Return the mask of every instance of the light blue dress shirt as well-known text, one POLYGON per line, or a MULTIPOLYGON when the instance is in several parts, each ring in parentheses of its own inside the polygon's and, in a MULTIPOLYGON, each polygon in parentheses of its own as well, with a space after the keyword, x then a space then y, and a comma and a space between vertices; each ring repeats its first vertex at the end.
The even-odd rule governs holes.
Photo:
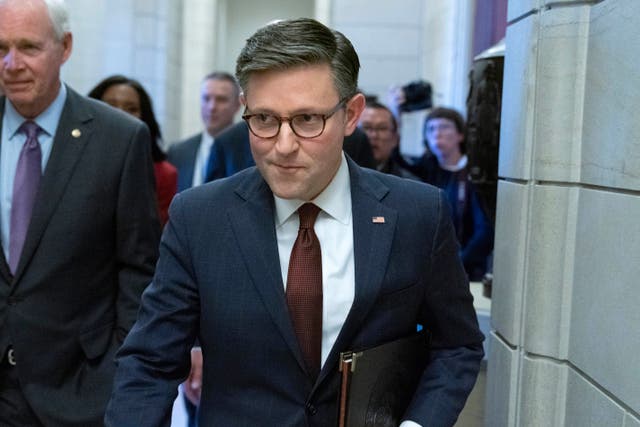
MULTIPOLYGON (((5 97, 4 113, 2 120, 2 131, 0 137, 0 222, 1 242, 5 257, 8 261, 10 226, 10 216, 12 203, 14 178, 20 153, 26 140, 26 134, 17 131, 26 119, 17 112, 9 100, 5 97)), ((51 152, 53 141, 67 96, 67 88, 61 83, 58 95, 48 108, 33 120, 42 130, 38 136, 42 154, 42 168, 43 174, 51 152)))

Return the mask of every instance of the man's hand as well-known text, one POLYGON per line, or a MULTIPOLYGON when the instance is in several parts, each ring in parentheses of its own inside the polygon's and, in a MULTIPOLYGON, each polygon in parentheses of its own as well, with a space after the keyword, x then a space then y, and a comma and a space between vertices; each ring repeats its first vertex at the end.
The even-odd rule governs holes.
POLYGON ((200 401, 202 382, 202 371, 203 361, 202 352, 200 347, 194 347, 191 351, 191 370, 189 376, 183 384, 183 392, 188 399, 193 405, 198 406, 200 401))

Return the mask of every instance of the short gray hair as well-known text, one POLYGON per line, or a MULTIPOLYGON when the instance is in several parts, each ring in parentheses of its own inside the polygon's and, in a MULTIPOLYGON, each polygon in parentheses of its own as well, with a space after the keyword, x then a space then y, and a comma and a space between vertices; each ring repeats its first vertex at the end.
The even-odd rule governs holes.
POLYGON ((213 71, 208 74, 203 78, 203 82, 210 80, 226 81, 232 84, 233 90, 236 97, 240 94, 240 88, 236 79, 233 75, 227 72, 223 71, 213 71))
MULTIPOLYGON (((64 0, 42 0, 42 1, 47 9, 54 33, 55 36, 58 41, 62 41, 65 33, 70 33, 70 27, 68 10, 64 0)), ((0 5, 8 3, 8 0, 0 0, 0 5)))
POLYGON ((67 7, 64 0, 43 0, 48 10, 55 36, 60 42, 63 38, 65 33, 70 33, 71 29, 69 21, 69 16, 67 7))
POLYGON ((358 56, 350 41, 341 33, 331 29, 312 19, 305 18, 273 22, 259 29, 248 39, 237 60, 236 71, 237 79, 245 94, 251 73, 273 70, 284 70, 303 65, 326 64, 330 65, 335 87, 341 99, 348 99, 354 96, 358 91, 357 86, 360 65, 358 56))

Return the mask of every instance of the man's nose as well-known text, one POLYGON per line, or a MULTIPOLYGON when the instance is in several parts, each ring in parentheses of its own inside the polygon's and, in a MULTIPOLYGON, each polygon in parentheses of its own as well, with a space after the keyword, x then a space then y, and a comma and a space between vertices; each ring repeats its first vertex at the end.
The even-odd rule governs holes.
POLYGON ((297 138, 295 134, 292 129, 289 121, 283 121, 281 125, 280 130, 276 138, 275 147, 278 153, 282 155, 287 155, 297 150, 299 145, 297 138))
POLYGON ((18 53, 15 48, 11 48, 5 54, 2 59, 3 66, 5 69, 12 70, 20 68, 22 64, 22 62, 18 53))

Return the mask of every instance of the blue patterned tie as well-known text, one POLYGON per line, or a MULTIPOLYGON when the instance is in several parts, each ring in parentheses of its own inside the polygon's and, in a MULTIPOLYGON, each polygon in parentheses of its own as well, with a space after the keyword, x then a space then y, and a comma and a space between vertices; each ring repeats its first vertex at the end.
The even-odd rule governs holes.
POLYGON ((34 203, 41 177, 41 149, 37 137, 41 129, 34 121, 24 121, 19 130, 27 136, 18 160, 14 181, 10 225, 9 265, 11 271, 14 275, 19 262, 31 217, 34 203))

